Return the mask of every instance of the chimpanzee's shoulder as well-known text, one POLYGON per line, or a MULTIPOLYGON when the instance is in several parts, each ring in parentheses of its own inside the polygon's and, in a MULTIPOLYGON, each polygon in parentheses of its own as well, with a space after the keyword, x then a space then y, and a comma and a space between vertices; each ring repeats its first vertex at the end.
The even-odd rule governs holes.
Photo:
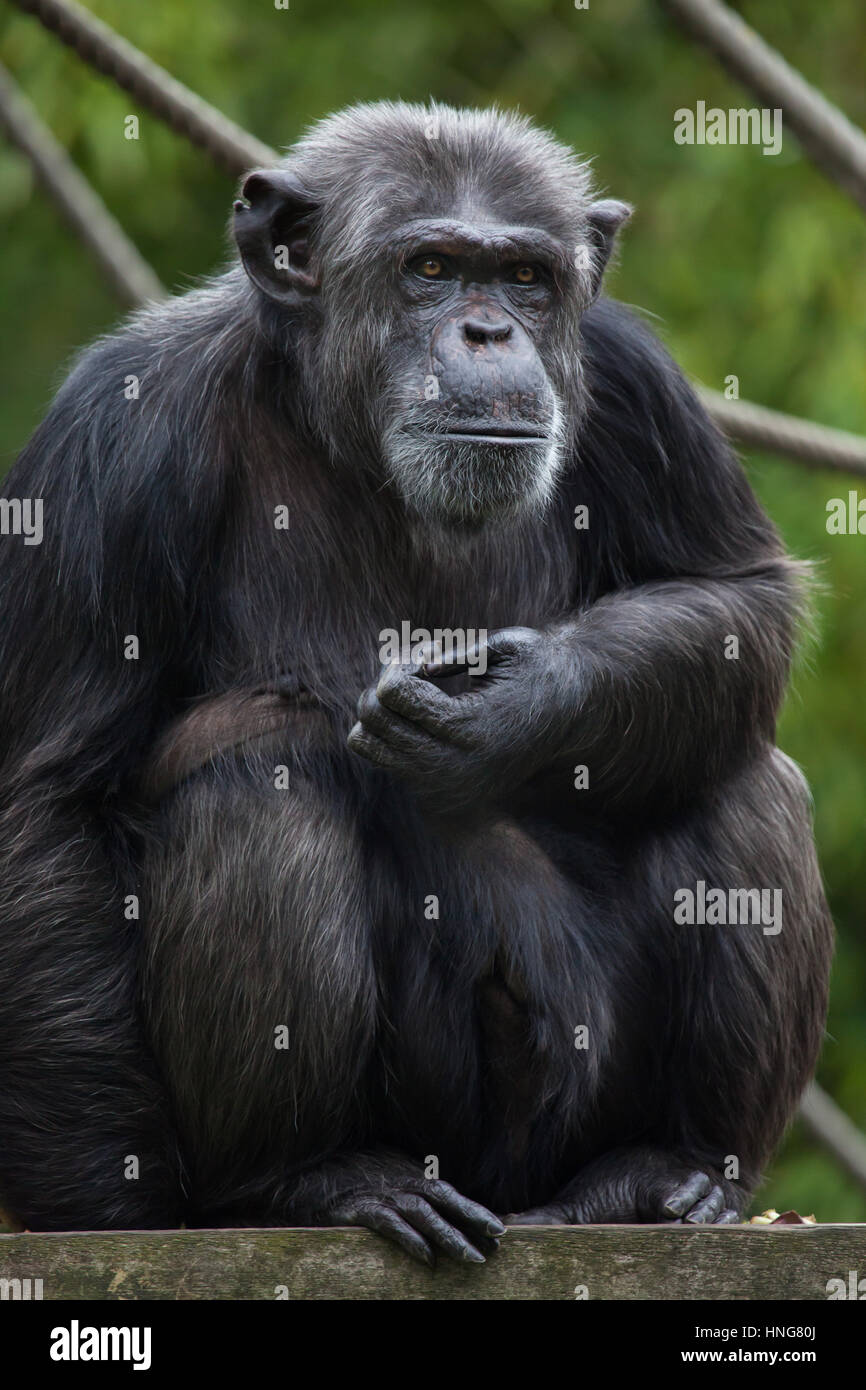
POLYGON ((638 385, 646 378, 664 381, 669 377, 682 378, 682 373, 657 335, 647 323, 640 311, 602 295, 590 308, 581 320, 581 335, 586 353, 584 367, 593 378, 638 385))
POLYGON ((610 430, 619 435, 633 436, 629 448, 643 435, 642 453, 651 443, 656 455, 668 466, 675 455, 684 460, 693 455, 695 459, 713 456, 727 471, 739 471, 730 447, 690 382, 641 313, 614 300, 601 297, 582 319, 583 367, 589 399, 589 418, 603 434, 610 430))

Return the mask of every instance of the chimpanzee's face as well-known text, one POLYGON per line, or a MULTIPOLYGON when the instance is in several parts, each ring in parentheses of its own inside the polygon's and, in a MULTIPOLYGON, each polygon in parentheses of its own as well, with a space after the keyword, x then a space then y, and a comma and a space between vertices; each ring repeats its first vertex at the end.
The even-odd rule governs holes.
POLYGON ((456 218, 415 221, 395 230, 393 246, 397 272, 392 281, 401 302, 387 347, 384 398, 379 413, 383 461, 388 474, 409 505, 426 515, 471 524, 542 508, 551 494, 563 460, 564 410, 545 362, 545 347, 558 306, 564 248, 538 229, 473 223, 456 218))

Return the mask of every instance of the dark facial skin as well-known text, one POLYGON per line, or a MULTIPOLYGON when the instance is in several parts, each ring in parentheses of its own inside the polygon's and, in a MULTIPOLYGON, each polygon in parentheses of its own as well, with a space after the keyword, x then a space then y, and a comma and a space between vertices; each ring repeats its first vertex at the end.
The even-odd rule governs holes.
POLYGON ((545 330, 556 290, 554 274, 563 249, 534 230, 488 233, 459 222, 413 227, 399 286, 412 323, 419 359, 429 365, 439 385, 438 430, 452 438, 477 445, 492 442, 520 447, 530 441, 549 442, 554 425, 553 393, 537 345, 545 330))
POLYGON ((397 232, 392 253, 399 257, 400 328, 389 351, 389 416, 382 439, 385 467, 400 492, 427 516, 431 511, 452 523, 477 524, 544 506, 561 463, 562 411, 544 361, 543 346, 558 294, 555 276, 565 250, 537 229, 486 227, 453 220, 415 224, 397 232))

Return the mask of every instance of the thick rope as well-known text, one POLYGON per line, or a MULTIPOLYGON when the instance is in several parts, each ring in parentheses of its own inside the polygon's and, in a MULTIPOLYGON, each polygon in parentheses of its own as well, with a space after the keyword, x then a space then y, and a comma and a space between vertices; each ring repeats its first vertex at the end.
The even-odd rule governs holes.
POLYGON ((690 35, 708 48, 732 76, 754 91, 764 107, 782 110, 784 124, 793 131, 803 148, 822 173, 833 180, 865 210, 866 206, 866 134, 850 122, 844 114, 811 85, 735 13, 718 0, 661 0, 662 5, 690 35))
POLYGON ((0 123, 12 141, 27 157, 36 176, 100 266, 107 279, 122 302, 134 306, 142 302, 163 297, 166 292, 155 273, 47 128, 4 68, 0 65, 0 123))
POLYGON ((698 393, 705 407, 718 425, 731 439, 743 447, 783 455, 818 469, 847 472, 866 476, 866 438, 845 431, 822 425, 742 400, 729 400, 720 393, 700 386, 698 393))
POLYGON ((859 1185, 862 1189, 866 1190, 866 1138, 834 1100, 816 1083, 811 1083, 801 1103, 801 1115, 806 1126, 814 1138, 823 1144, 841 1166, 859 1185))
POLYGON ((141 105, 206 152, 219 164, 235 176, 250 168, 273 164, 278 157, 276 151, 246 132, 179 82, 73 0, 11 0, 17 8, 33 15, 83 59, 126 91, 141 105))

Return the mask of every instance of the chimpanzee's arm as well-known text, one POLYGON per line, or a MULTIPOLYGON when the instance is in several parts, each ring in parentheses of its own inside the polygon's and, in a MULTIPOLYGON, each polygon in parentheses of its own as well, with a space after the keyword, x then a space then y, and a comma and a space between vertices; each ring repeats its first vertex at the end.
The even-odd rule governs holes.
POLYGON ((561 650, 546 669, 560 670, 562 709, 574 698, 574 710, 564 756, 560 753, 542 772, 543 783, 572 781, 579 804, 609 812, 673 808, 718 783, 762 745, 773 741, 776 715, 788 670, 793 586, 787 566, 781 561, 737 579, 665 581, 606 596, 573 621, 541 636, 561 650))
POLYGON ((188 510, 172 483, 172 442, 152 403, 126 399, 123 385, 129 373, 146 373, 134 343, 112 340, 93 349, 66 385, 4 486, 6 497, 42 501, 44 534, 39 545, 10 534, 0 540, 0 1049, 0 1189, 6 1204, 32 1228, 150 1227, 175 1223, 180 1215, 179 1163, 162 1089, 137 1024, 133 959, 138 923, 131 897, 137 893, 122 792, 159 715, 162 684, 184 634, 184 586, 193 558, 188 510))

